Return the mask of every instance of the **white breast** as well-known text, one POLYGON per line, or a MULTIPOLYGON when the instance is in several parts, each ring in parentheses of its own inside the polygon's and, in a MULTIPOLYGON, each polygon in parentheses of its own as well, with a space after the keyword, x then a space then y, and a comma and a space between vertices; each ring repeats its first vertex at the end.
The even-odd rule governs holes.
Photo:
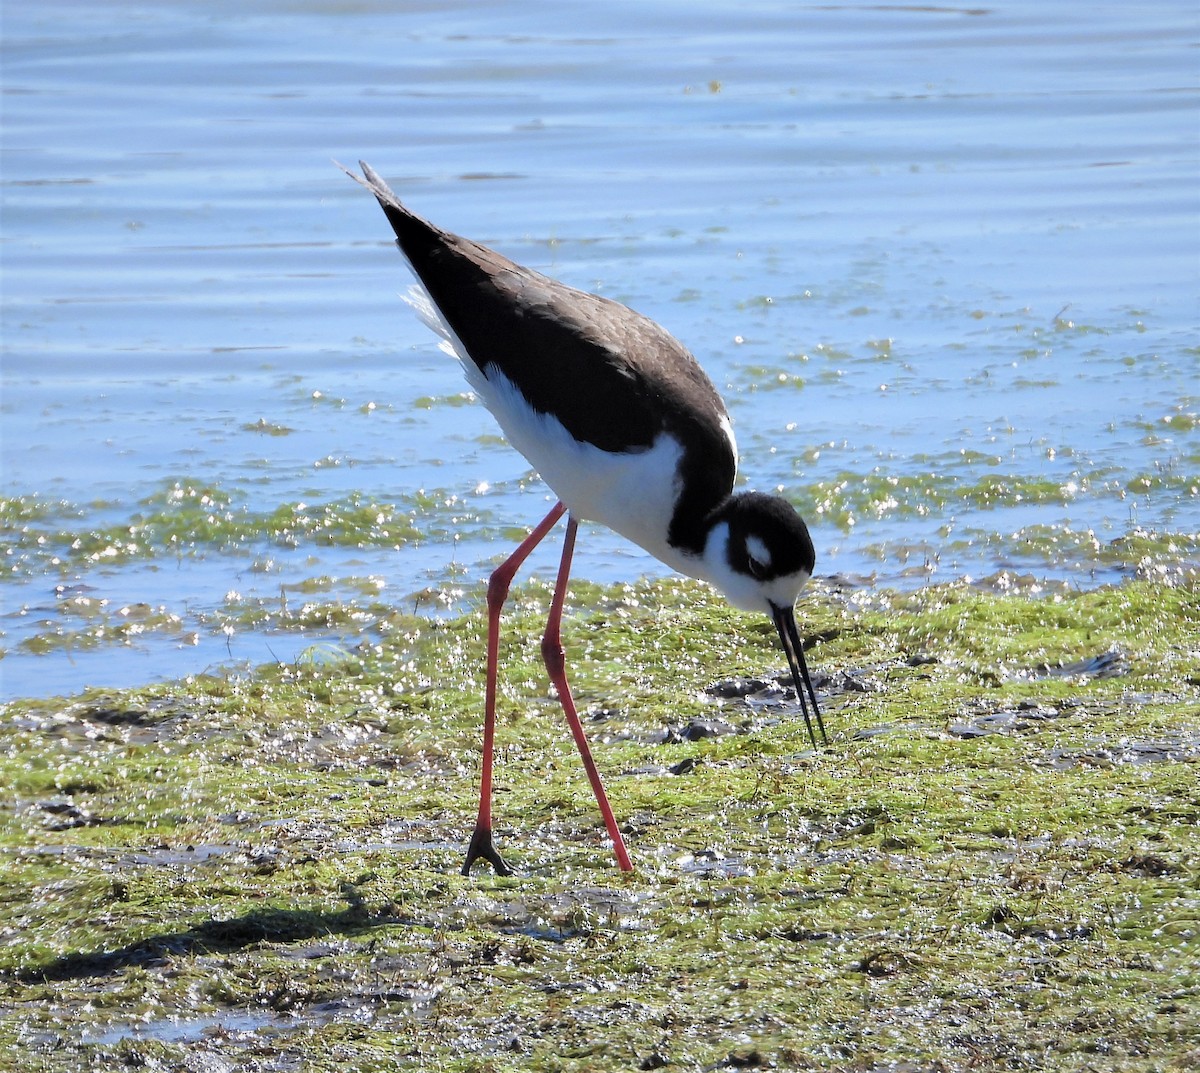
POLYGON ((575 440, 554 417, 534 411, 516 386, 494 367, 489 367, 486 384, 475 388, 498 421, 511 445, 529 461, 576 519, 599 522, 638 545, 674 569, 691 574, 699 560, 682 554, 666 542, 678 492, 678 467, 683 448, 671 437, 662 433, 649 449, 617 454, 575 440))

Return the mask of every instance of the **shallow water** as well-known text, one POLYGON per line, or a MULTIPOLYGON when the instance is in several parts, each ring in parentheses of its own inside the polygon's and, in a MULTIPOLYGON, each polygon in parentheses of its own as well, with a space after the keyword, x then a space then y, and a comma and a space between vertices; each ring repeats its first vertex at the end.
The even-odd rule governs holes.
MULTIPOLYGON (((1076 9, 1033 2, 981 8, 699 3, 334 5, 312 2, 93 4, 50 0, 4 8, 4 294, 2 696, 48 694, 293 656, 316 642, 358 643, 353 610, 367 599, 434 610, 455 607, 548 500, 397 294, 410 282, 376 206, 329 163, 366 158, 424 215, 572 283, 626 301, 664 323, 696 352, 729 401, 748 485, 786 490, 811 520, 821 572, 893 586, 1008 571, 1089 584, 1194 565, 1200 528, 1199 293, 1200 259, 1195 12, 1177 2, 1076 9), (248 605, 344 606, 346 617, 283 632, 247 621, 248 605)), ((581 539, 576 573, 603 582, 658 571, 657 563, 600 529, 581 539)), ((540 573, 554 569, 553 548, 536 557, 540 573)))

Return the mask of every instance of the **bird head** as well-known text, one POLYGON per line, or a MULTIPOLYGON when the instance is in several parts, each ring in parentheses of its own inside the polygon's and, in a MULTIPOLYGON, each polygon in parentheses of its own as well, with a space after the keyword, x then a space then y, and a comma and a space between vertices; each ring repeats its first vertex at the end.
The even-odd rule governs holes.
POLYGON ((794 603, 813 573, 816 555, 807 526, 796 510, 783 497, 744 491, 731 496, 712 516, 703 555, 707 579, 724 594, 733 606, 743 610, 767 612, 775 626, 787 659, 812 744, 817 745, 813 718, 824 740, 826 735, 795 622, 794 603))

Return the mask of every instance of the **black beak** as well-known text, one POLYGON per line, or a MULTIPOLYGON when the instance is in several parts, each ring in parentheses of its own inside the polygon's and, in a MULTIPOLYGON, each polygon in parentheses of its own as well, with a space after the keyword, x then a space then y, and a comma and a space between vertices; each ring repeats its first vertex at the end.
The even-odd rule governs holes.
POLYGON ((810 739, 815 749, 819 747, 813 725, 814 718, 824 744, 829 744, 812 683, 809 674, 802 645, 798 634, 792 606, 780 607, 770 603, 770 611, 788 661, 795 687, 810 739))

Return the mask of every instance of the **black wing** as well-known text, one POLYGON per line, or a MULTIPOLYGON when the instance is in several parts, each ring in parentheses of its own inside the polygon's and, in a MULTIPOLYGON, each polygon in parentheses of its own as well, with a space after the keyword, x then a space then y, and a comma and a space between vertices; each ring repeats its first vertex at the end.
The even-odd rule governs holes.
POLYGON ((569 287, 523 266, 480 244, 436 227, 403 206, 379 175, 364 163, 365 182, 347 171, 374 194, 396 233, 398 245, 472 362, 487 376, 493 365, 515 384, 536 411, 553 414, 576 439, 613 453, 647 449, 662 432, 673 433, 685 447, 683 485, 691 502, 680 502, 677 524, 703 516, 731 492, 737 464, 724 424, 728 419, 722 399, 693 356, 660 325, 620 303, 569 287))

